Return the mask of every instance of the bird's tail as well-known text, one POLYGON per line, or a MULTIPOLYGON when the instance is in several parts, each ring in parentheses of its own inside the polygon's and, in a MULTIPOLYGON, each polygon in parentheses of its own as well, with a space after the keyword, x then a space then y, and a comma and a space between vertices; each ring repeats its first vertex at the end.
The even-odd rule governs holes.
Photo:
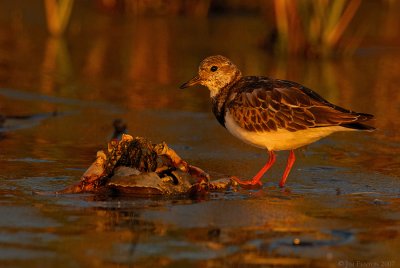
POLYGON ((357 113, 358 118, 357 121, 357 122, 361 122, 368 121, 374 118, 374 115, 365 113, 357 113))
POLYGON ((356 130, 369 131, 374 131, 376 128, 372 126, 365 124, 364 122, 374 119, 374 115, 365 113, 357 113, 358 118, 357 119, 355 122, 343 124, 341 126, 352 129, 356 130))

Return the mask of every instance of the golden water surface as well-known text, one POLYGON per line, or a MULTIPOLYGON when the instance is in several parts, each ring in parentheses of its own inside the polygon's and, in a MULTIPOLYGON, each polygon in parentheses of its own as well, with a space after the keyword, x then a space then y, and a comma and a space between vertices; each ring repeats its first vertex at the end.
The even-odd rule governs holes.
POLYGON ((66 34, 60 38, 50 37, 46 32, 43 11, 32 3, 33 12, 9 4, 2 7, 0 24, 0 113, 8 116, 0 133, 0 266, 29 267, 305 267, 400 267, 400 93, 400 40, 393 34, 400 25, 397 14, 377 16, 376 9, 364 9, 356 19, 362 27, 363 40, 353 55, 323 59, 278 56, 261 48, 260 44, 272 27, 264 16, 251 14, 210 15, 206 17, 170 16, 132 16, 89 10, 86 5, 76 5, 66 34), (378 128, 374 133, 338 133, 298 151, 297 160, 284 190, 277 187, 287 156, 286 152, 279 153, 277 163, 263 179, 265 189, 229 191, 198 199, 179 198, 151 199, 99 197, 91 194, 58 196, 37 196, 32 191, 55 191, 75 182, 94 159, 96 151, 104 147, 112 133, 112 121, 118 117, 125 120, 132 135, 145 136, 156 142, 165 141, 189 162, 206 170, 214 177, 233 175, 250 178, 266 161, 266 152, 248 146, 237 140, 218 124, 212 114, 207 90, 200 87, 180 90, 178 86, 193 76, 201 59, 211 54, 222 54, 231 58, 245 75, 265 75, 299 82, 315 90, 330 101, 353 110, 374 114, 377 118, 372 124, 378 128))

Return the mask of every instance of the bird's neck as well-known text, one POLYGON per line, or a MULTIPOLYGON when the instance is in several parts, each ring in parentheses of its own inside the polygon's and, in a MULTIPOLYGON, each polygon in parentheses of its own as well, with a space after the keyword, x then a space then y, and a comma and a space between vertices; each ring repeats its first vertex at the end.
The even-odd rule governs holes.
POLYGON ((212 108, 213 112, 220 124, 225 127, 225 118, 224 120, 225 114, 225 107, 227 102, 230 98, 231 92, 231 90, 239 79, 241 78, 239 76, 238 79, 236 79, 231 83, 218 90, 218 91, 213 97, 211 94, 212 108))
POLYGON ((241 70, 236 69, 232 74, 232 76, 230 75, 223 75, 218 77, 218 79, 212 79, 203 84, 204 85, 208 88, 210 92, 210 96, 212 99, 218 97, 218 95, 225 94, 222 92, 232 87, 235 83, 241 79, 242 75, 240 71, 241 70))

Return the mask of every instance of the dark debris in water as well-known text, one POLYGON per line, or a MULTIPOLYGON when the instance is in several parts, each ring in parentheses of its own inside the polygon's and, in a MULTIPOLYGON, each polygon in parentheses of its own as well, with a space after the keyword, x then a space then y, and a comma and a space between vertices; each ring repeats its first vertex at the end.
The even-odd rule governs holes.
POLYGON ((32 128, 36 126, 41 122, 46 119, 57 116, 62 115, 59 112, 55 111, 51 113, 41 113, 29 115, 6 115, 0 116, 0 133, 5 132, 15 131, 16 130, 28 128, 32 128))

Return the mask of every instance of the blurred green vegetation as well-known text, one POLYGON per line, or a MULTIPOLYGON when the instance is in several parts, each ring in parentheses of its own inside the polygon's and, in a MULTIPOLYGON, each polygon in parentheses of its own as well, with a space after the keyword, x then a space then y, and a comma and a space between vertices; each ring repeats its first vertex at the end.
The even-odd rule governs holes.
MULTIPOLYGON (((317 1, 309 0, 276 0, 262 1, 252 0, 248 1, 230 0, 217 1, 213 0, 176 0, 172 1, 164 0, 98 0, 93 2, 92 7, 102 12, 117 13, 123 16, 189 16, 199 18, 225 13, 262 15, 265 17, 266 27, 272 29, 262 42, 263 47, 279 55, 293 55, 309 57, 329 57, 334 55, 351 54, 356 50, 368 30, 369 24, 361 24, 351 27, 352 22, 362 5, 368 5, 367 1, 357 0, 321 0, 317 1), (344 37, 346 32, 351 32, 351 36, 344 37)), ((62 35, 65 31, 71 16, 74 0, 43 0, 46 13, 46 20, 49 33, 54 36, 62 35)), ((379 6, 390 14, 390 10, 398 10, 399 6, 398 1, 388 0, 374 0, 379 6)))
POLYGON ((335 50, 339 52, 343 51, 339 46, 339 42, 344 33, 360 6, 362 0, 339 0, 333 1, 325 0, 317 1, 305 0, 297 1, 275 0, 275 17, 277 33, 277 37, 274 44, 279 52, 299 55, 303 54, 307 56, 327 56, 332 54, 335 50))
POLYGON ((63 34, 68 24, 71 14, 72 8, 75 0, 44 0, 45 7, 46 13, 46 19, 49 33, 56 36, 63 34))

